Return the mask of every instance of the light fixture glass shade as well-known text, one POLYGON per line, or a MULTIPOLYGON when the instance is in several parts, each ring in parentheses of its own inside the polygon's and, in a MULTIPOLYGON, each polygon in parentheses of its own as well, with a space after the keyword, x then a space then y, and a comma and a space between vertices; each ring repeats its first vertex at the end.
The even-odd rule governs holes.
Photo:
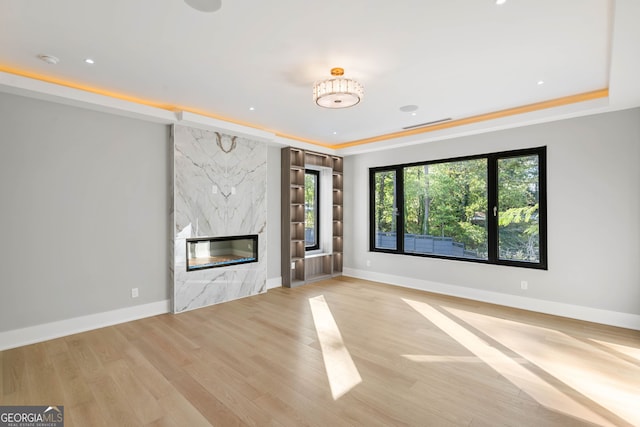
POLYGON ((351 107, 359 103, 363 97, 364 91, 361 84, 354 80, 341 77, 342 69, 333 69, 331 74, 341 76, 331 79, 315 82, 313 88, 313 98, 315 103, 321 107, 335 109, 351 107), (338 74, 333 70, 339 70, 338 74))

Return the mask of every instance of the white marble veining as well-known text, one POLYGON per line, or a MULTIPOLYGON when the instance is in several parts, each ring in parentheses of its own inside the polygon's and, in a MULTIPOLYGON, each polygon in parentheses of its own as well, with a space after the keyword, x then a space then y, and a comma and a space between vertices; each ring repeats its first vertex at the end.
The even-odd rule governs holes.
POLYGON ((175 313, 265 292, 266 287, 266 147, 263 143, 210 131, 175 125, 173 134, 174 154, 174 298, 173 305, 175 313), (186 272, 186 239, 194 237, 216 237, 258 234, 258 262, 186 272))

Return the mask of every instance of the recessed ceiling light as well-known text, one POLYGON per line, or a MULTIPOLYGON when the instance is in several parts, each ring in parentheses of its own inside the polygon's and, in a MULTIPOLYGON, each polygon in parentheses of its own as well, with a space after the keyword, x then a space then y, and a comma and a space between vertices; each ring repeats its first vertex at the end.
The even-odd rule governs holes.
POLYGON ((251 111, 255 111, 255 107, 249 107, 250 112, 251 111))
POLYGON ((412 116, 416 116, 418 114, 416 112, 412 112, 411 114, 412 116))
POLYGON ((55 57, 56 56, 45 54, 39 54, 37 57, 41 60, 49 64, 54 65, 58 64, 60 62, 59 58, 55 57))
POLYGON ((496 5, 502 5, 506 3, 506 0, 496 0, 496 5))
POLYGON ((337 135, 337 131, 335 131, 334 130, 333 135, 337 135))
POLYGON ((543 85, 544 83, 544 81, 543 80, 539 80, 537 83, 537 85, 543 85))
POLYGON ((95 64, 95 61, 94 60, 90 58, 87 58, 83 61, 86 63, 91 65, 95 64))

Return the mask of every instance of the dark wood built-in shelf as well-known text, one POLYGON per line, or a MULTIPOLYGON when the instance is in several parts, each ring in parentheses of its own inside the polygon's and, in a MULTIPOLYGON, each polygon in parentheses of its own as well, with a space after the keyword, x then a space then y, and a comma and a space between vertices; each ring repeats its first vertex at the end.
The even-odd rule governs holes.
POLYGON ((281 156, 282 162, 281 184, 282 192, 282 219, 281 270, 283 286, 292 287, 342 274, 343 265, 342 258, 343 245, 342 241, 343 213, 342 200, 343 180, 343 157, 309 151, 291 147, 282 148, 281 156), (329 253, 318 254, 310 256, 306 256, 304 237, 304 178, 307 165, 331 168, 332 188, 332 238, 333 251, 329 253))

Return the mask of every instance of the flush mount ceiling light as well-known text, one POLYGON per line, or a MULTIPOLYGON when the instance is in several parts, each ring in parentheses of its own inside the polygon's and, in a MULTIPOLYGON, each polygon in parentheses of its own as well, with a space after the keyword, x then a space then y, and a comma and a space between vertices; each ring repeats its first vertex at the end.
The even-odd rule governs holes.
POLYGON ((220 9, 221 7, 222 0, 184 0, 186 4, 195 9, 202 12, 214 12, 220 9))
POLYGON ((359 103, 363 97, 364 93, 362 85, 355 80, 344 78, 344 70, 341 68, 332 68, 331 75, 335 78, 315 82, 313 88, 313 98, 315 103, 320 106, 326 108, 337 109, 350 107, 359 103))

